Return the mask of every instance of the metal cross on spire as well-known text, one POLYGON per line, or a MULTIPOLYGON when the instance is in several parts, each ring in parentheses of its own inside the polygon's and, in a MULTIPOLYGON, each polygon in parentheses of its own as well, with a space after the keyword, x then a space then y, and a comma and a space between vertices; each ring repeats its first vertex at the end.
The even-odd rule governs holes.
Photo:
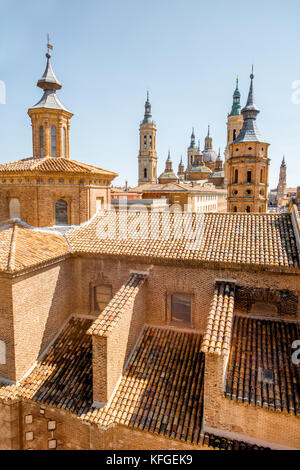
POLYGON ((48 51, 53 50, 53 46, 50 44, 50 36, 48 32, 47 37, 47 53, 50 54, 50 52, 48 51))

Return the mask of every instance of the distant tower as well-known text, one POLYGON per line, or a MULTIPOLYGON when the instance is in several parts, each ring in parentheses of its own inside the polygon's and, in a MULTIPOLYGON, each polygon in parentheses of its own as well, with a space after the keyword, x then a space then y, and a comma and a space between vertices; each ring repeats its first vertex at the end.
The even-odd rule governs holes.
POLYGON ((185 175, 184 168, 183 159, 182 161, 182 156, 181 154, 181 158, 178 168, 178 172, 177 174, 179 178, 183 179, 185 175))
POLYGON ((194 128, 193 126, 192 131, 190 145, 189 145, 187 153, 187 168, 190 168, 194 163, 194 157, 197 151, 196 140, 195 135, 194 128))
POLYGON ((229 144, 229 156, 227 160, 228 179, 227 181, 228 185, 227 208, 228 212, 267 212, 267 206, 268 174, 270 161, 268 157, 268 150, 269 144, 265 142, 258 130, 256 123, 256 117, 260 111, 254 103, 253 80, 254 76, 252 72, 250 76, 251 81, 248 98, 246 106, 242 110, 243 121, 243 126, 238 136, 233 142, 229 144))
POLYGON ((170 155, 170 149, 168 152, 168 157, 166 161, 166 164, 164 172, 159 176, 158 181, 159 179, 159 184, 164 184, 177 182, 179 181, 177 176, 175 174, 172 167, 172 163, 170 155))
POLYGON ((284 155, 282 161, 280 168, 279 179, 279 180, 277 188, 277 205, 284 205, 286 193, 286 165, 284 155))
POLYGON ((138 184, 149 183, 156 183, 157 177, 157 163, 156 140, 156 125, 152 118, 151 109, 151 105, 149 99, 149 91, 147 91, 147 99, 145 103, 145 111, 144 118, 140 125, 140 148, 138 158, 139 173, 138 178, 138 184))
POLYGON ((240 92, 238 86, 238 78, 236 78, 236 86, 235 90, 233 94, 233 102, 231 111, 228 115, 227 122, 227 142, 224 154, 225 156, 225 162, 224 166, 225 174, 225 183, 227 179, 227 171, 226 162, 229 155, 229 146, 238 136, 241 129, 243 125, 243 117, 241 113, 240 96, 241 98, 240 92))
POLYGON ((33 147, 33 157, 63 157, 69 159, 70 154, 69 147, 69 132, 70 126, 69 122, 73 114, 65 108, 56 95, 56 91, 63 88, 53 72, 50 60, 51 56, 49 50, 54 48, 49 43, 49 36, 48 38, 48 50, 46 54, 47 62, 45 72, 37 84, 44 92, 40 101, 35 105, 28 109, 28 114, 31 119, 32 125, 33 147))
POLYGON ((210 133, 210 127, 208 124, 208 130, 207 135, 205 138, 205 144, 203 152, 203 160, 209 169, 214 170, 217 157, 216 153, 213 149, 213 140, 210 133))

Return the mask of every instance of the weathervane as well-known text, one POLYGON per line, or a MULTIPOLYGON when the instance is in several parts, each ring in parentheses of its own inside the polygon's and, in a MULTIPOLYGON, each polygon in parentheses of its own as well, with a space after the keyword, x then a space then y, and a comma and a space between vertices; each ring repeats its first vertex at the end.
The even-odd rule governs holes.
POLYGON ((48 32, 47 37, 47 54, 50 55, 50 52, 48 51, 53 50, 53 47, 50 43, 50 37, 48 32))

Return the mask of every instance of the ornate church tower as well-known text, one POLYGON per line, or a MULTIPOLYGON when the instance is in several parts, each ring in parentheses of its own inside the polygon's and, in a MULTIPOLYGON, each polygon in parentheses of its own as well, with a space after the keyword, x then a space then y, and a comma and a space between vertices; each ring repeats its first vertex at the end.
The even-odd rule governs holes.
POLYGON ((189 144, 187 155, 187 169, 191 168, 194 163, 194 157, 197 152, 197 148, 195 136, 194 128, 193 126, 192 131, 190 145, 189 144))
POLYGON ((69 122, 73 114, 65 108, 56 95, 56 91, 63 88, 53 72, 50 60, 51 56, 49 50, 53 48, 48 42, 48 50, 46 54, 47 62, 45 71, 43 75, 37 83, 37 86, 43 90, 43 95, 40 101, 35 105, 28 109, 28 114, 32 121, 33 157, 63 157, 69 159, 69 132, 70 126, 69 122))
POLYGON ((254 102, 253 82, 254 76, 252 72, 250 76, 251 81, 248 98, 246 106, 242 110, 243 121, 243 126, 238 136, 233 142, 229 144, 229 156, 227 160, 228 180, 228 185, 227 208, 228 212, 267 212, 267 206, 268 175, 270 159, 268 157, 268 150, 269 144, 265 142, 258 130, 256 123, 256 117, 260 111, 254 102))
POLYGON ((243 117, 241 113, 240 96, 241 98, 240 92, 238 86, 238 77, 236 80, 236 87, 233 96, 233 102, 231 111, 228 115, 227 122, 227 142, 224 154, 225 156, 224 173, 225 171, 225 184, 227 180, 227 159, 229 155, 229 146, 238 136, 241 129, 243 125, 243 117))
POLYGON ((151 109, 151 105, 149 99, 149 91, 147 91, 147 99, 145 103, 145 111, 144 118, 140 125, 140 148, 138 158, 139 173, 138 178, 138 184, 149 183, 156 183, 157 179, 157 163, 156 140, 156 125, 152 118, 151 109))
POLYGON ((279 180, 277 188, 277 205, 283 205, 286 195, 285 196, 286 188, 286 165, 284 156, 280 167, 279 180))

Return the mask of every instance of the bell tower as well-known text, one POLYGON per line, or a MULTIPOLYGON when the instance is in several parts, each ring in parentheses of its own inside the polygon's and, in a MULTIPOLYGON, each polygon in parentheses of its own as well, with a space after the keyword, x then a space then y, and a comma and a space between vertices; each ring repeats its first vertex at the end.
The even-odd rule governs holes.
POLYGON ((145 103, 145 109, 144 118, 140 125, 140 148, 138 158, 138 165, 139 169, 138 180, 138 184, 151 183, 156 183, 157 179, 157 163, 156 140, 156 125, 152 118, 151 109, 151 105, 149 99, 149 90, 147 90, 147 99, 145 103))
POLYGON ((243 126, 238 136, 233 142, 229 144, 229 155, 227 161, 227 208, 228 212, 255 212, 262 213, 267 211, 267 198, 269 165, 268 150, 269 144, 264 141, 256 125, 256 118, 260 111, 254 102, 253 80, 254 78, 253 70, 250 76, 251 82, 246 106, 241 111, 243 119, 243 126))
POLYGON ((286 189, 286 166, 285 159, 283 156, 282 162, 280 168, 279 180, 277 188, 277 205, 283 205, 285 200, 286 194, 285 195, 286 189))
POLYGON ((33 157, 61 157, 69 159, 70 154, 69 145, 69 132, 70 126, 69 122, 73 114, 65 108, 56 95, 56 91, 63 87, 56 77, 52 69, 50 60, 51 56, 50 51, 54 48, 49 42, 49 35, 48 37, 47 51, 46 56, 47 60, 45 72, 37 82, 37 86, 43 90, 43 95, 39 102, 28 110, 28 115, 30 116, 32 125, 33 153, 33 157))

